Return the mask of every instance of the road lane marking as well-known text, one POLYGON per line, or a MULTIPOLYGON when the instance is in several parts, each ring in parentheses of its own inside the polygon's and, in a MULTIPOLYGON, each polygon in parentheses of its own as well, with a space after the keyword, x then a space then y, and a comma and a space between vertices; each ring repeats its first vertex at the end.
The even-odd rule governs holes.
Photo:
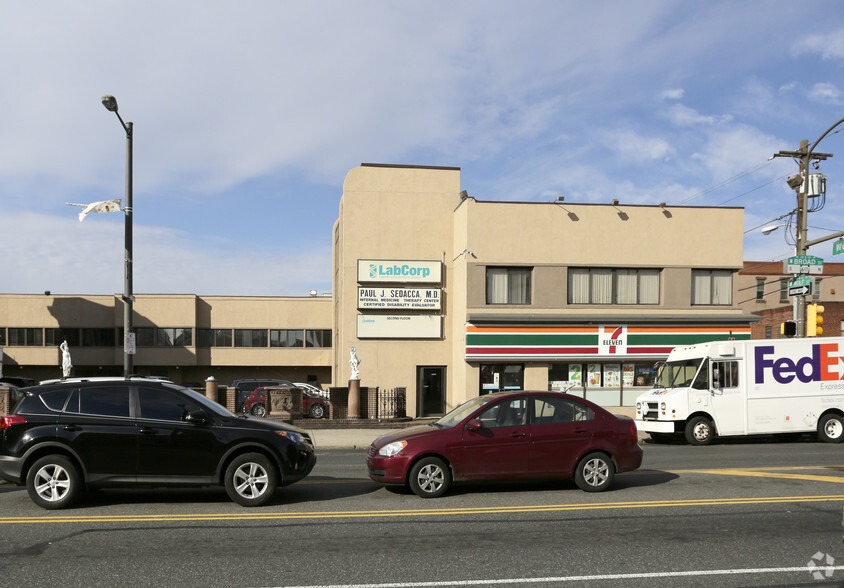
POLYGON ((668 473, 675 474, 703 474, 737 476, 774 478, 839 483, 844 483, 844 476, 836 476, 787 473, 788 471, 825 469, 829 470, 842 471, 842 466, 800 466, 798 467, 770 467, 748 468, 707 468, 683 470, 673 470, 668 473))
POLYGON ((0 517, 0 525, 18 524, 117 522, 185 522, 287 520, 344 518, 359 518, 479 515, 546 512, 563 512, 614 509, 655 508, 703 506, 757 505, 762 504, 827 502, 844 502, 844 495, 819 495, 815 496, 794 496, 643 501, 585 504, 547 505, 529 505, 490 507, 436 508, 426 509, 342 511, 328 511, 236 513, 184 514, 162 515, 51 515, 40 517, 0 517))
MULTIPOLYGON (((313 585, 281 586, 277 588, 433 588, 453 586, 483 586, 517 584, 559 583, 566 582, 597 582, 613 580, 683 577, 714 576, 760 574, 783 574, 802 573, 806 574, 810 571, 805 565, 796 567, 761 568, 676 571, 570 576, 527 578, 515 578, 480 580, 460 580, 409 582, 367 583, 359 584, 321 584, 313 585)), ((828 570, 831 575, 838 570, 843 570, 844 566, 825 566, 817 569, 822 570, 828 570)))

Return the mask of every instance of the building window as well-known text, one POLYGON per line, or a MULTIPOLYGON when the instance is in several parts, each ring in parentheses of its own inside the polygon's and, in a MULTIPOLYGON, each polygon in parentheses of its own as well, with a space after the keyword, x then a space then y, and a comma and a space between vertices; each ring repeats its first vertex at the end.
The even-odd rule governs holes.
POLYGON ((43 346, 43 330, 40 328, 8 328, 8 346, 43 346))
POLYGON ((765 339, 771 339, 773 334, 772 331, 772 326, 768 325, 770 326, 765 326, 765 339))
POLYGON ((821 282, 822 278, 815 277, 813 280, 812 291, 812 300, 816 302, 821 299, 821 282))
POLYGON ((304 347, 304 329, 291 329, 287 330, 281 329, 270 329, 270 347, 304 347))
POLYGON ((232 347, 232 329, 198 329, 197 339, 197 347, 232 347))
POLYGON ((788 302, 788 279, 783 277, 780 281, 780 297, 779 301, 782 303, 788 302))
POLYGON ((568 268, 568 304, 659 304, 659 269, 595 268, 568 268))
POLYGON ((756 301, 764 301, 765 291, 765 278, 756 278, 756 301))
POLYGON ((234 347, 268 347, 268 338, 266 329, 235 329, 234 338, 234 347))
POLYGON ((323 330, 306 330, 305 347, 323 348, 330 348, 332 345, 332 333, 330 329, 325 329, 323 330))
POLYGON ((80 346, 80 331, 76 328, 69 329, 59 328, 46 328, 44 338, 46 346, 59 346, 63 341, 67 341, 68 345, 72 347, 80 346))
POLYGON ((4 328, 0 328, 0 345, 5 345, 6 343, 6 329, 4 328))
MULTIPOLYGON (((87 347, 116 347, 115 328, 82 328, 82 336, 81 345, 87 347)), ((68 345, 72 345, 68 339, 68 345)))
POLYGON ((158 328, 156 331, 156 345, 160 347, 185 346, 183 347, 192 346, 192 329, 188 328, 158 328))
POLYGON ((531 278, 532 268, 516 267, 486 267, 486 304, 529 305, 531 298, 531 278))
POLYGON ((732 276, 733 272, 730 270, 692 270, 692 305, 732 305, 732 276))

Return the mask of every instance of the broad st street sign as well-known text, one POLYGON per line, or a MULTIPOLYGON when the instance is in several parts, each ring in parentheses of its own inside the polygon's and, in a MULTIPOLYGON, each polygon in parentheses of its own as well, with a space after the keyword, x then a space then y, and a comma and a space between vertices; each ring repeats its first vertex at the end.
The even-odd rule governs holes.
POLYGON ((783 262, 783 272, 789 274, 823 274, 823 259, 815 256, 804 255, 791 257, 783 262))

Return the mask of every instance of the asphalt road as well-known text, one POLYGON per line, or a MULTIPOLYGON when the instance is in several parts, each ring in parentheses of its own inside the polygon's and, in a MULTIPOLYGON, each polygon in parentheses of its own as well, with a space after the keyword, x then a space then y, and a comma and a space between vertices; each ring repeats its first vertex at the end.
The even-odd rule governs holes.
POLYGON ((614 490, 599 494, 582 493, 571 481, 457 485, 442 499, 426 500, 382 488, 366 479, 363 451, 319 451, 317 467, 308 479, 280 491, 272 506, 247 510, 230 503, 222 490, 101 490, 90 495, 73 510, 48 512, 34 506, 23 489, 0 486, 0 585, 54 584, 96 586, 349 586, 838 586, 844 584, 844 446, 767 439, 702 447, 646 444, 643 469, 617 476, 614 490))

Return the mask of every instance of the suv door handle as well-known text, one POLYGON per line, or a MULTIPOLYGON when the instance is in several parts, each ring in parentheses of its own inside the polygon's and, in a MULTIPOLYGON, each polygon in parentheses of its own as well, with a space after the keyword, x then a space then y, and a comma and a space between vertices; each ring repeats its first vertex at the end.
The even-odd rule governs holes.
POLYGON ((142 434, 154 434, 156 433, 156 429, 147 427, 141 427, 138 431, 142 434))
POLYGON ((76 425, 72 425, 68 424, 70 425, 64 425, 64 430, 71 432, 78 431, 80 428, 76 425))

